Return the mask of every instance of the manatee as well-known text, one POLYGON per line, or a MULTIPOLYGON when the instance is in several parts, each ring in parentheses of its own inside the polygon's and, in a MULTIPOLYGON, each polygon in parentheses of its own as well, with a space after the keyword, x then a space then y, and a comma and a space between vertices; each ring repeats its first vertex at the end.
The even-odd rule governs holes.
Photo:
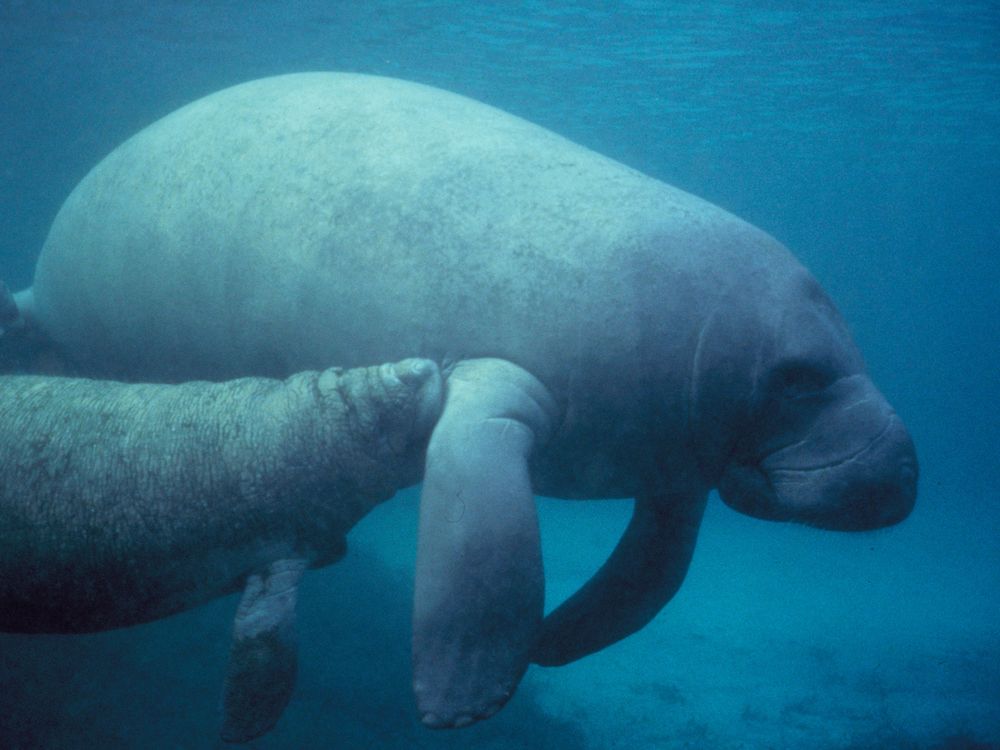
POLYGON ((351 367, 413 356, 437 361, 447 372, 445 407, 429 441, 421 499, 413 631, 414 684, 420 716, 431 727, 462 726, 494 713, 510 696, 529 663, 562 664, 606 647, 645 625, 676 592, 688 568, 708 492, 717 487, 725 503, 752 516, 842 530, 876 529, 903 520, 915 502, 918 461, 906 427, 871 381, 844 322, 817 282, 780 242, 724 210, 498 109, 426 85, 365 75, 308 72, 259 80, 214 93, 163 118, 121 145, 86 176, 60 209, 40 255, 32 287, 14 296, 24 316, 89 372, 153 380, 283 374, 328 363, 351 367), (582 589, 543 620, 544 584, 533 494, 572 499, 635 497, 634 516, 610 559, 582 589))
POLYGON ((442 405, 440 370, 430 361, 414 359, 372 368, 299 373, 284 381, 250 378, 215 384, 152 385, 25 375, 0 376, 0 630, 24 633, 75 633, 106 630, 161 618, 243 589, 235 621, 224 698, 224 739, 246 741, 271 729, 290 698, 296 674, 294 619, 297 586, 306 568, 333 563, 346 552, 346 532, 378 503, 419 479, 426 440, 442 405))

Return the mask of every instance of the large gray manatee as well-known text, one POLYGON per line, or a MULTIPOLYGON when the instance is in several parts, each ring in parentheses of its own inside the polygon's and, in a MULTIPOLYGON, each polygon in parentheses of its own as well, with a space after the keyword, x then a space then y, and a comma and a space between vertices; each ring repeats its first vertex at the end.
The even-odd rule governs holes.
POLYGON ((347 367, 420 355, 447 368, 446 405, 429 444, 421 504, 412 643, 418 708, 429 726, 460 726, 491 714, 508 699, 529 662, 560 664, 602 648, 645 625, 672 596, 686 574, 708 490, 717 487, 728 505, 755 516, 845 530, 873 529, 903 520, 915 502, 917 467, 913 445, 902 423, 870 380, 845 324, 815 280, 782 245, 763 232, 706 202, 490 106, 420 84, 363 75, 314 73, 262 79, 215 93, 167 116, 123 144, 88 174, 59 211, 37 265, 34 287, 16 296, 23 314, 90 372, 148 379, 277 375, 333 363, 347 367), (634 517, 608 562, 583 589, 542 621, 544 589, 534 493, 566 498, 636 497, 634 517))
POLYGON ((74 633, 109 629, 157 619, 241 589, 224 696, 224 739, 243 742, 269 730, 289 700, 296 673, 294 618, 297 585, 305 569, 337 561, 346 549, 345 534, 375 505, 419 479, 426 440, 440 411, 443 389, 438 367, 422 359, 364 369, 300 373, 283 382, 252 377, 220 384, 146 385, 35 376, 0 376, 0 631, 74 633))

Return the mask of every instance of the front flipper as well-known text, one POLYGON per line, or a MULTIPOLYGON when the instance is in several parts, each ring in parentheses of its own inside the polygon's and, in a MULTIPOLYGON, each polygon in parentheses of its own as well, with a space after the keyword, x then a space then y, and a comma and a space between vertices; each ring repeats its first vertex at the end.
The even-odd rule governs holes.
POLYGON ((547 666, 562 665, 598 651, 635 632, 649 622, 672 597, 681 585, 692 556, 706 501, 706 494, 698 492, 690 494, 643 495, 637 498, 630 524, 611 556, 591 580, 569 599, 545 618, 541 639, 532 658, 536 663, 547 666))
POLYGON ((460 362, 448 377, 445 407, 430 440, 421 498, 413 629, 414 690, 423 723, 431 727, 461 727, 493 714, 508 700, 527 667, 540 630, 544 601, 544 586, 538 525, 527 462, 532 449, 546 438, 557 407, 544 385, 524 370, 504 360, 482 359, 460 362))
POLYGON ((294 626, 298 584, 308 563, 300 559, 274 561, 263 573, 250 575, 237 611, 223 700, 224 721, 221 735, 226 742, 247 742, 267 732, 274 726, 290 699, 297 673, 297 652, 294 626))

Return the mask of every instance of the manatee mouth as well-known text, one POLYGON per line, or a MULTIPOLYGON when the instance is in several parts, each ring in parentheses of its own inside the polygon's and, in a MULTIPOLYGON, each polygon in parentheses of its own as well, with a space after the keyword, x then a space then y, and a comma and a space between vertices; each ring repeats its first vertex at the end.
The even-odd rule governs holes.
POLYGON ((779 449, 761 459, 758 463, 762 471, 771 474, 782 473, 809 472, 835 470, 856 460, 868 451, 884 437, 894 427, 894 421, 899 422, 898 418, 893 415, 886 422, 882 429, 864 444, 846 455, 823 461, 804 464, 781 466, 782 459, 804 446, 807 441, 801 441, 779 449))
POLYGON ((777 521, 793 521, 831 530, 858 531, 882 528, 902 521, 911 511, 915 503, 918 469, 913 445, 901 421, 893 414, 882 429, 862 447, 836 459, 792 466, 773 465, 802 447, 804 443, 794 444, 778 451, 755 464, 734 462, 727 468, 719 484, 719 491, 726 503, 735 509, 753 517, 777 521))

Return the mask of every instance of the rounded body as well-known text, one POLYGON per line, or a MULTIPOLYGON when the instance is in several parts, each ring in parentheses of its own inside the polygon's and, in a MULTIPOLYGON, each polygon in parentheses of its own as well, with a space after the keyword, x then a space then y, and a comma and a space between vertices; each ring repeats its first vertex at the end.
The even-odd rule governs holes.
POLYGON ((89 372, 155 380, 287 374, 305 368, 367 365, 416 355, 447 363, 481 356, 505 359, 536 375, 557 400, 563 415, 549 443, 533 459, 534 486, 544 495, 596 497, 633 495, 664 461, 686 464, 691 367, 703 321, 741 278, 776 265, 802 270, 786 251, 768 236, 720 209, 511 115, 454 94, 403 81, 348 74, 303 74, 254 81, 201 99, 148 127, 101 162, 72 193, 55 222, 37 267, 34 292, 38 322, 89 372))

